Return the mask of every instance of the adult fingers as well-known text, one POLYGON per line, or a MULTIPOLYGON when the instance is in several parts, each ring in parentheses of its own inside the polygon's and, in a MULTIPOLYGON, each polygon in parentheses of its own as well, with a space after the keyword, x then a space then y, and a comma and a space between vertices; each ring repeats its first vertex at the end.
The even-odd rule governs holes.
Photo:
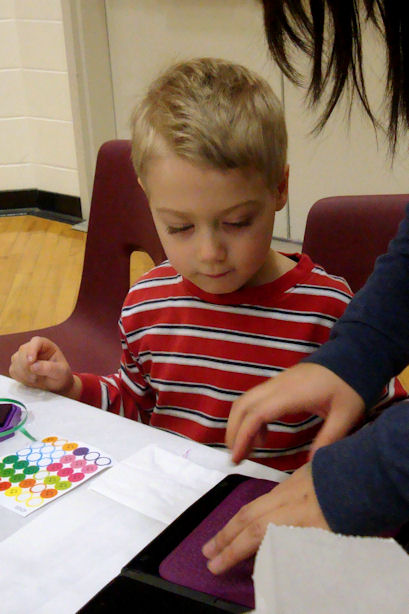
POLYGON ((205 544, 202 550, 204 555, 211 560, 208 563, 209 570, 216 574, 221 573, 234 565, 240 561, 252 555, 257 549, 263 538, 266 527, 263 517, 270 511, 269 497, 270 493, 256 499, 241 509, 209 542, 205 544))
POLYGON ((215 557, 210 559, 207 564, 209 571, 217 575, 225 572, 241 561, 246 559, 255 554, 260 545, 265 533, 267 526, 270 522, 268 513, 258 518, 241 530, 215 557))

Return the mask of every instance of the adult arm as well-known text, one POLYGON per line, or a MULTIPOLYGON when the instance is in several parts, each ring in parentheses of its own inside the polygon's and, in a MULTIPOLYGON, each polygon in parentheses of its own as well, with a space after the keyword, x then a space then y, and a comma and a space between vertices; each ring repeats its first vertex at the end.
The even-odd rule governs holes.
POLYGON ((391 528, 395 528, 409 520, 409 401, 404 401, 386 410, 376 421, 350 436, 329 446, 322 448, 316 452, 312 462, 312 472, 315 492, 322 511, 331 529, 336 532, 367 535, 376 534, 391 528))

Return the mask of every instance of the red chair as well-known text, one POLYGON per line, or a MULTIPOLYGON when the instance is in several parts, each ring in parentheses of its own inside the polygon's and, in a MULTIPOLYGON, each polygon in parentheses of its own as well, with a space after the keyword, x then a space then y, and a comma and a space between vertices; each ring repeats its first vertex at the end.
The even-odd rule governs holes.
POLYGON ((344 277, 355 293, 361 288, 372 271, 377 257, 386 251, 389 243, 396 233, 399 223, 404 217, 405 207, 409 202, 409 195, 401 194, 399 195, 373 195, 332 197, 319 200, 311 208, 308 215, 302 250, 315 262, 323 266, 329 273, 344 277))
POLYGON ((74 371, 108 374, 118 370, 120 355, 120 344, 117 324, 123 302, 129 288, 130 257, 133 251, 140 250, 147 252, 156 265, 164 260, 165 255, 155 228, 146 198, 138 183, 130 159, 130 142, 126 140, 116 140, 105 143, 100 149, 97 160, 82 278, 77 302, 73 313, 66 321, 58 325, 38 330, 0 336, 0 373, 7 374, 11 356, 21 344, 26 342, 34 335, 47 336, 59 345, 74 371))

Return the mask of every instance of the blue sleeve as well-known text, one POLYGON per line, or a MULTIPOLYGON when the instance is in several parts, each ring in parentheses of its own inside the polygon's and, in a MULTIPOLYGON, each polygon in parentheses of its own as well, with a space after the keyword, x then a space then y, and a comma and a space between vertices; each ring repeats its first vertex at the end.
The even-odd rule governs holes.
POLYGON ((318 450, 313 458, 312 467, 314 486, 320 505, 328 523, 333 531, 346 534, 374 535, 391 528, 397 528, 409 519, 409 401, 405 401, 386 410, 376 421, 344 439, 318 450))
POLYGON ((342 317, 333 328, 330 340, 304 361, 317 363, 328 368, 337 374, 361 395, 367 406, 373 405, 385 384, 409 363, 409 205, 405 217, 394 240, 390 243, 388 253, 377 259, 374 271, 363 288, 355 296, 342 317))

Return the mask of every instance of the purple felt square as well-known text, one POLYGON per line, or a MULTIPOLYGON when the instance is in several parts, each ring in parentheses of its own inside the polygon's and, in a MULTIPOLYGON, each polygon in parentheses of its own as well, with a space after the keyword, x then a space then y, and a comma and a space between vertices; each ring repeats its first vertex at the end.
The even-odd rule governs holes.
POLYGON ((268 492, 278 484, 268 480, 251 478, 238 486, 169 554, 161 563, 159 569, 160 576, 168 581, 209 594, 219 598, 246 606, 254 609, 254 589, 252 579, 254 557, 240 563, 228 572, 219 576, 213 575, 207 568, 207 560, 203 555, 201 551, 202 546, 222 528, 237 512, 243 505, 268 492))

